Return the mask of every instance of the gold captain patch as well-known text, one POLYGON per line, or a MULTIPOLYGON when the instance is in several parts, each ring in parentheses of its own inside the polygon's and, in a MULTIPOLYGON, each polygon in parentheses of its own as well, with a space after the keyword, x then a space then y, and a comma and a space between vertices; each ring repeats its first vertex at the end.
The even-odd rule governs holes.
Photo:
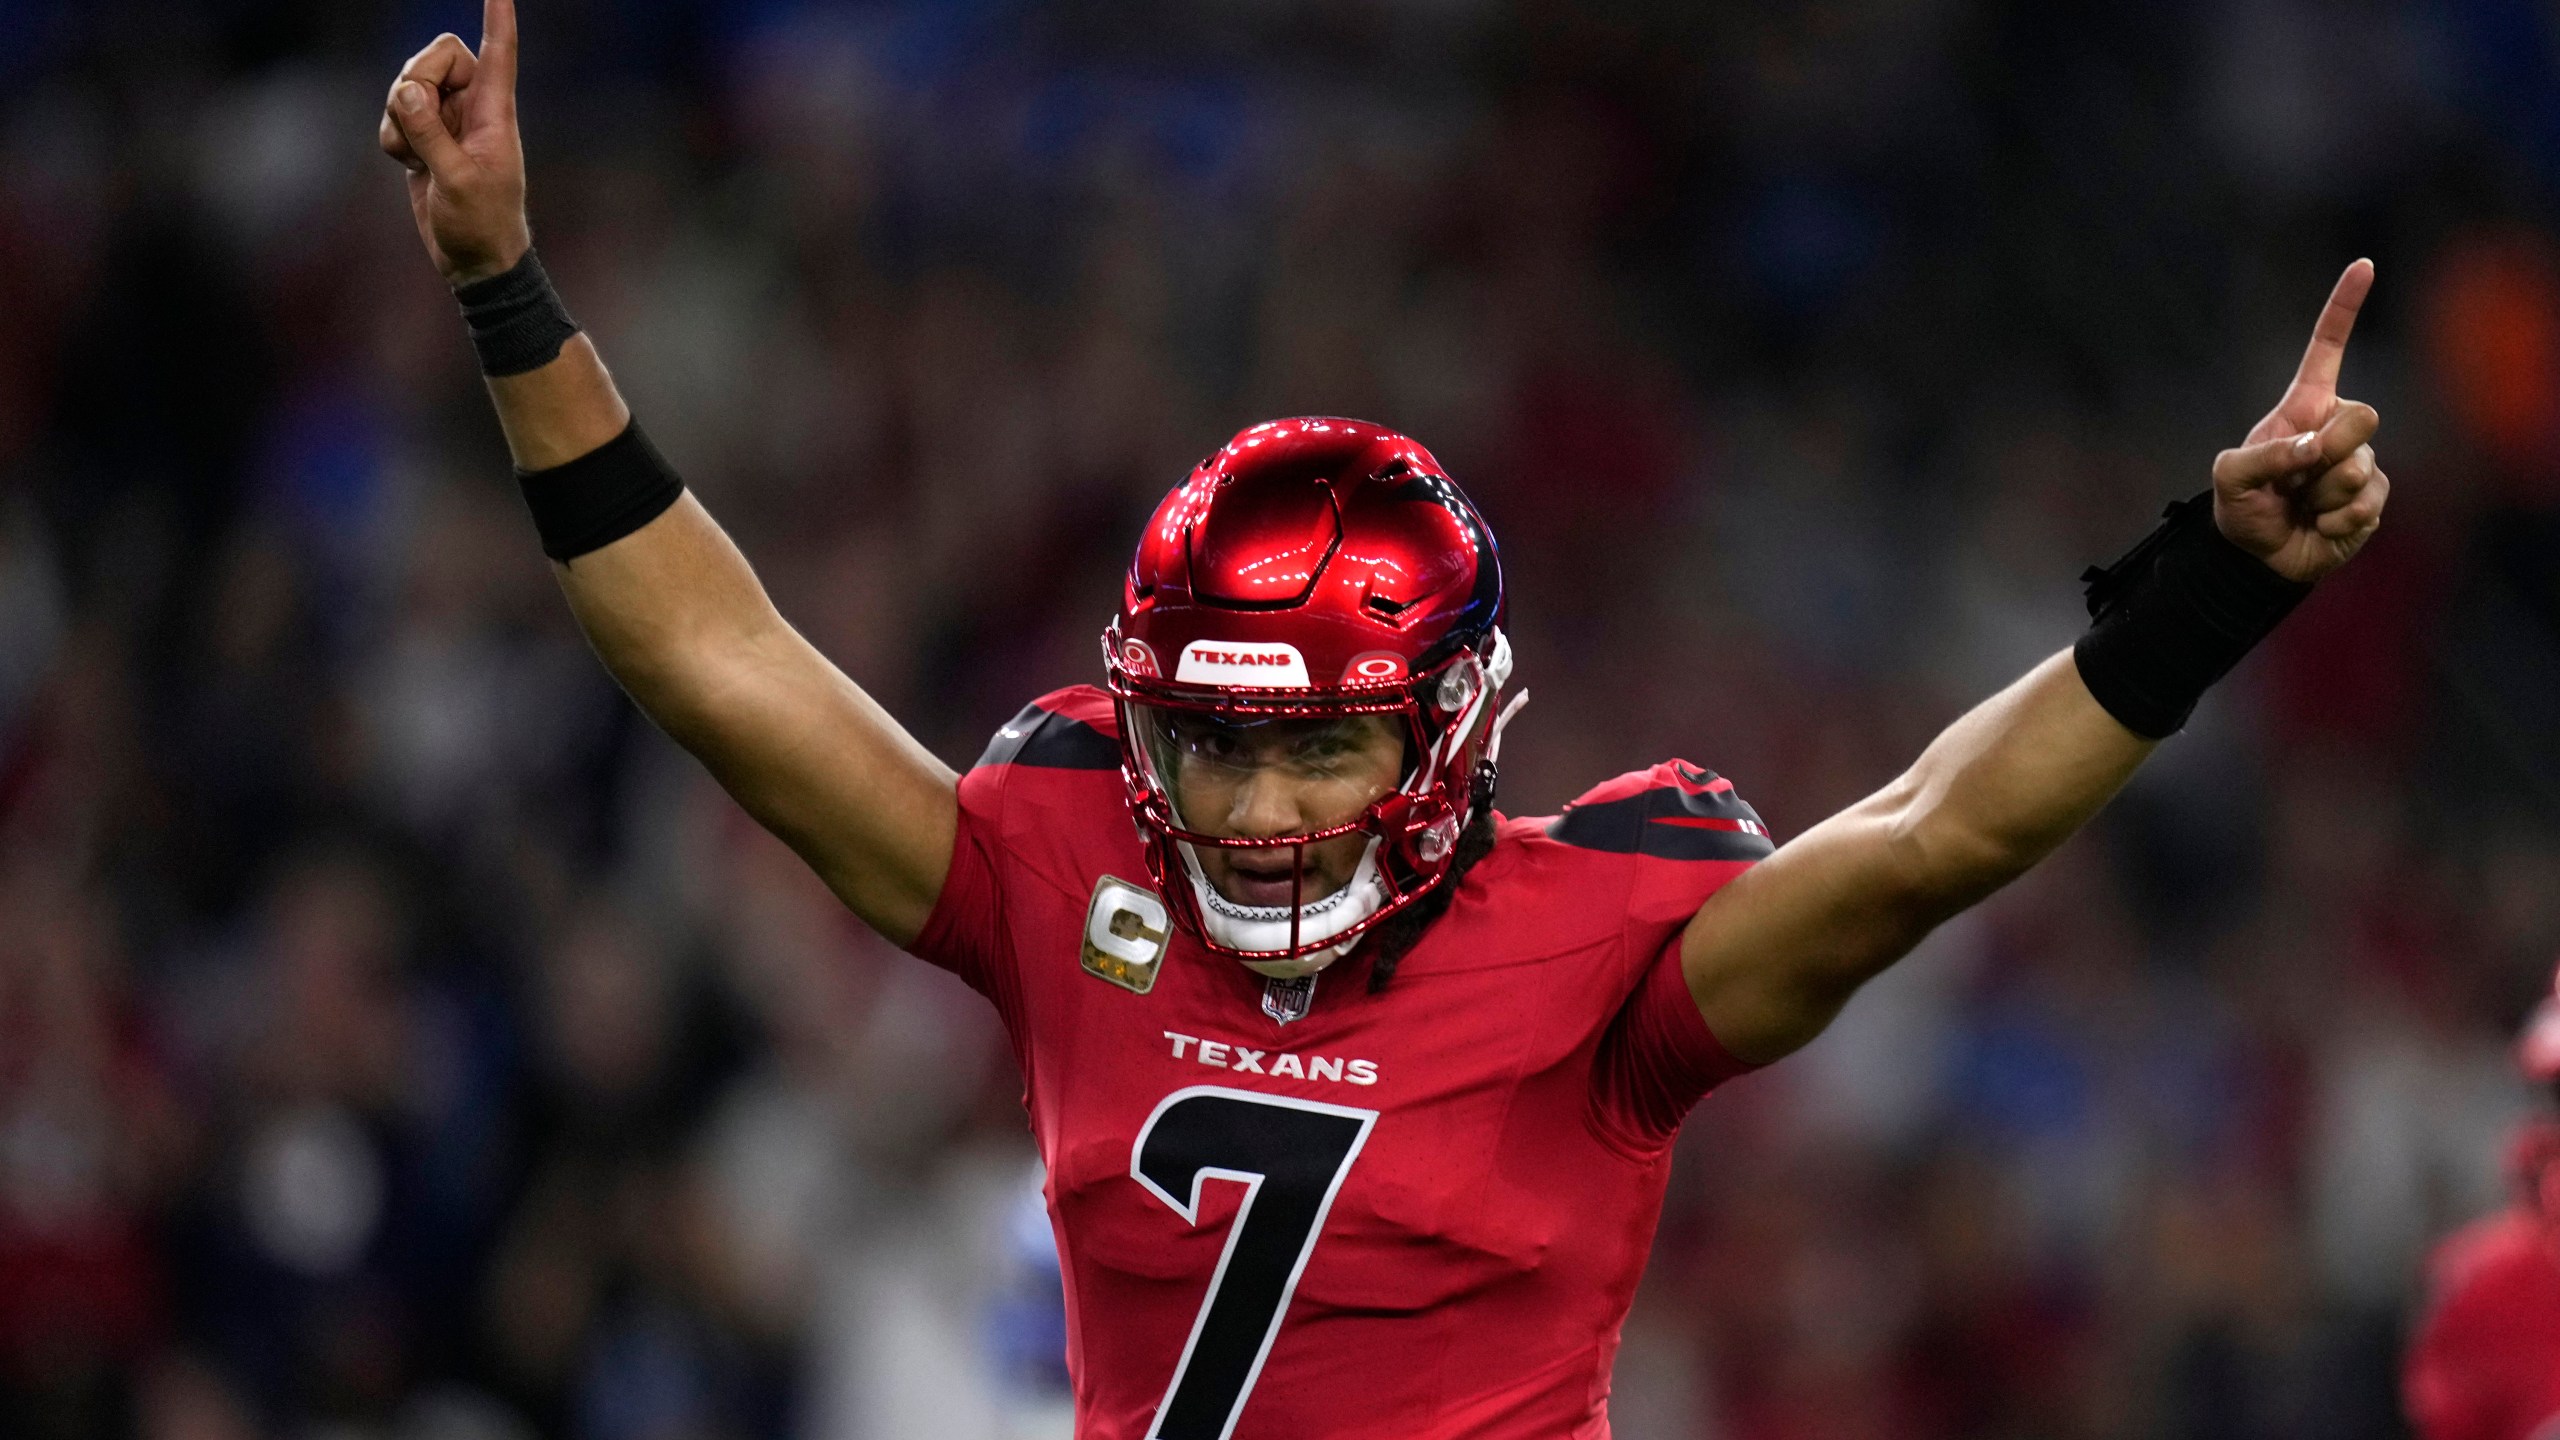
POLYGON ((1098 881, 1091 901, 1082 946, 1082 965, 1088 973, 1140 995, 1147 994, 1155 981, 1170 938, 1170 914, 1159 895, 1107 874, 1098 881))

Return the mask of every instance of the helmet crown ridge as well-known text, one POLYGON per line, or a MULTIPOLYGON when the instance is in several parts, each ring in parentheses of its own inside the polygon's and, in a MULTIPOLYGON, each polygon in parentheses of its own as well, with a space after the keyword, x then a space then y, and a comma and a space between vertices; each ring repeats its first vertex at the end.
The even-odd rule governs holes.
POLYGON ((1241 486, 1230 480, 1212 515, 1204 515, 1188 528, 1186 566, 1195 600, 1242 608, 1297 605, 1307 599, 1320 574, 1341 545, 1342 527, 1334 490, 1320 473, 1267 475, 1241 486))
POLYGON ((1483 637, 1499 619, 1502 596, 1498 554, 1482 518, 1425 447, 1399 433, 1363 421, 1301 416, 1249 427, 1204 461, 1157 507, 1129 571, 1121 622, 1123 636, 1144 642, 1171 676, 1185 644, 1223 641, 1287 643, 1302 652, 1307 686, 1322 688, 1400 679, 1483 637), (1400 659, 1391 667, 1377 651, 1400 659))

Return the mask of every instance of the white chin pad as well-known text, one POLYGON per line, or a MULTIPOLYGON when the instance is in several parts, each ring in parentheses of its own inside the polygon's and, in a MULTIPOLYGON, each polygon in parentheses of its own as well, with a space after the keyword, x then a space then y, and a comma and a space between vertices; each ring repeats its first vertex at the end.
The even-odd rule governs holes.
MULTIPOLYGON (((1294 978, 1319 971, 1348 951, 1354 942, 1346 941, 1289 957, 1293 911, 1289 906, 1249 906, 1227 899, 1208 882, 1192 845, 1180 846, 1208 938, 1229 949, 1270 954, 1273 959, 1244 959, 1247 967, 1272 978, 1294 978)), ((1350 882, 1322 899, 1295 908, 1298 942, 1322 944, 1376 913, 1386 901, 1386 888, 1377 871, 1378 840, 1372 837, 1350 882)))

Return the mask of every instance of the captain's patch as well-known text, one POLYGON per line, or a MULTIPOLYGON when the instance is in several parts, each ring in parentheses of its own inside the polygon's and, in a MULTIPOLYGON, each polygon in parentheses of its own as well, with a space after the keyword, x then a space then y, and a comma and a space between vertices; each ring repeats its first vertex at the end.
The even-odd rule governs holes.
POLYGON ((1090 904, 1082 947, 1082 967, 1090 974, 1141 995, 1148 993, 1155 981, 1170 938, 1170 915, 1159 895, 1107 874, 1098 881, 1090 904))

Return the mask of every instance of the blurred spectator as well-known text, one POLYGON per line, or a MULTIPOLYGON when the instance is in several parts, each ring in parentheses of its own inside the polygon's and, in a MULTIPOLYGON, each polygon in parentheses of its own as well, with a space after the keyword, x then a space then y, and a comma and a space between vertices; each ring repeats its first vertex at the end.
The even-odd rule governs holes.
MULTIPOLYGON (((2515 0, 2192 6, 1362 4, 668 3, 530 8, 524 101, 545 256, 664 445, 809 637, 955 765, 1033 693, 1087 678, 1134 527, 1198 454, 1265 414, 1350 411, 1415 432, 1476 492, 1508 546, 1521 674, 1539 698, 1505 748, 1504 808, 1535 814, 1610 773, 1678 753, 1736 776, 1784 837, 1886 780, 1947 717, 2072 638, 2078 567, 2116 554, 2247 420, 2340 261, 2381 252, 2350 387, 2379 401, 2397 494, 2386 535, 2217 696, 2090 835, 1876 986, 1805 1056, 1736 1084, 1693 1119, 1618 1370, 1617 1434, 1668 1437, 2390 1436, 2391 1366, 2428 1240, 2498 1201, 2489 1140, 2524 1103, 2497 1051, 2560 941, 2560 145, 2560 20, 2515 0)), ((455 7, 0 5, 0 1426, 35 1435, 450 1439, 1063 1435, 1056 1280, 1010 1058, 976 997, 865 933, 615 695, 545 581, 464 347, 370 139, 380 80, 455 7)))
MULTIPOLYGON (((2560 1204, 2560 1126, 2546 1109, 2517 1130, 2507 1148, 2513 1203, 2502 1212, 2469 1225, 2445 1241, 2431 1258, 2427 1302, 2408 1349, 2403 1372, 2406 1413, 2423 1440, 2498 1440, 2543 1434, 2560 1415, 2560 1246, 2553 1230, 2560 1204)), ((2547 1090, 2560 1083, 2560 995, 2543 1000, 2529 1019, 2516 1051, 2517 1068, 2527 1081, 2547 1090)))

